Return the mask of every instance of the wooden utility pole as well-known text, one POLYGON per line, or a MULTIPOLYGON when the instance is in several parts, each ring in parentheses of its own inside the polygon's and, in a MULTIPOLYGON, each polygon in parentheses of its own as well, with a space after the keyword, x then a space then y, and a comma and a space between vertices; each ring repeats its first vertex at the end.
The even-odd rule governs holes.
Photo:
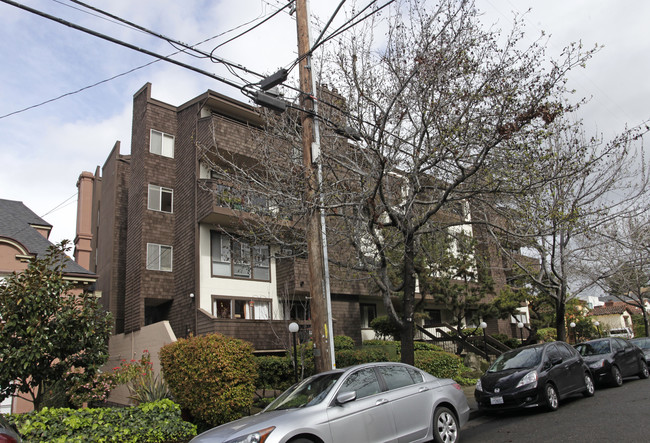
POLYGON ((315 93, 313 89, 312 66, 312 60, 310 50, 309 22, 307 0, 296 0, 296 17, 298 40, 299 68, 300 88, 301 92, 300 103, 304 111, 301 118, 302 122, 303 161, 306 184, 306 195, 309 211, 307 229, 307 241, 310 290, 310 301, 312 332, 312 337, 314 344, 314 356, 316 373, 332 369, 333 365, 330 342, 333 338, 332 331, 328 327, 328 314, 322 238, 320 214, 318 208, 319 187, 318 170, 312 149, 314 144, 318 145, 319 140, 315 140, 313 111, 315 107, 313 97, 315 93))

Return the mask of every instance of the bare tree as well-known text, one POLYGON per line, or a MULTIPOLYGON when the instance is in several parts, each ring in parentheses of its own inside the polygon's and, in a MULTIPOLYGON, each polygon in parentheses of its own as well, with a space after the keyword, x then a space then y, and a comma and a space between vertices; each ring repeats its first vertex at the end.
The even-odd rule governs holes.
POLYGON ((539 176, 553 179, 540 182, 523 193, 502 200, 491 209, 510 222, 492 229, 492 233, 505 245, 513 240, 533 253, 539 261, 539 266, 529 267, 529 261, 522 263, 504 247, 503 251, 529 277, 538 290, 555 300, 557 338, 564 341, 566 337, 565 310, 567 301, 580 295, 594 283, 594 279, 585 279, 581 270, 600 239, 597 234, 601 228, 617 220, 633 217, 644 210, 641 198, 647 193, 648 179, 643 162, 633 149, 634 142, 646 129, 642 128, 626 131, 608 143, 599 138, 587 138, 578 123, 553 134, 545 143, 544 156, 537 164, 539 176))
POLYGON ((542 41, 522 47, 523 21, 514 20, 512 31, 506 35, 481 27, 480 16, 472 1, 444 0, 431 7, 421 0, 397 1, 391 12, 354 26, 336 47, 332 44, 322 59, 321 84, 329 85, 328 93, 321 91, 318 115, 322 124, 321 160, 323 168, 322 186, 315 192, 322 197, 318 207, 305 198, 305 174, 295 154, 300 152, 299 125, 291 113, 268 119, 263 131, 252 131, 251 142, 259 146, 255 159, 237 157, 219 149, 216 139, 200 144, 205 162, 242 195, 263 195, 275 223, 243 219, 240 231, 273 244, 290 246, 297 256, 304 256, 304 216, 322 208, 327 212, 328 244, 330 259, 348 278, 367 279, 369 288, 381 296, 387 313, 402 328, 402 361, 413 363, 413 338, 417 283, 432 274, 429 268, 415 266, 425 237, 440 229, 440 222, 448 226, 466 224, 466 218, 449 218, 444 215, 473 199, 531 185, 521 178, 521 170, 534 170, 530 153, 548 133, 547 125, 571 107, 556 98, 563 94, 566 72, 584 63, 593 53, 571 44, 559 60, 547 60, 542 41), (386 42, 376 43, 377 29, 387 29, 386 42), (340 135, 354 133, 356 142, 349 142, 340 135), (396 310, 394 299, 399 299, 401 311, 396 310), (436 229, 429 222, 438 220, 436 229))
POLYGON ((521 49, 522 23, 515 20, 511 33, 505 35, 483 28, 472 1, 443 1, 430 10, 423 2, 399 2, 393 14, 387 18, 387 43, 375 46, 373 30, 379 27, 377 23, 355 29, 352 36, 332 52, 328 80, 346 100, 347 122, 360 134, 360 142, 324 153, 325 168, 335 179, 325 195, 329 208, 336 208, 338 220, 330 225, 331 236, 355 250, 355 261, 347 264, 370 276, 382 297, 386 311, 401 327, 402 361, 412 364, 414 316, 418 279, 424 281, 432 271, 415 265, 423 243, 420 239, 434 233, 430 220, 446 221, 448 226, 467 223, 464 219, 448 219, 445 214, 473 199, 527 185, 525 180, 513 179, 514 171, 524 170, 518 163, 530 159, 521 153, 547 135, 546 126, 570 106, 562 106, 556 97, 562 93, 565 75, 573 67, 583 63, 592 54, 578 45, 568 46, 561 60, 547 62, 541 42, 521 49), (394 299, 400 299, 401 313, 395 308, 394 299))
POLYGON ((638 308, 642 312, 646 336, 650 336, 649 321, 646 305, 650 298, 650 234, 648 230, 648 214, 642 216, 613 221, 599 230, 598 237, 602 242, 590 250, 589 259, 583 269, 590 279, 607 294, 615 297, 631 306, 638 308))

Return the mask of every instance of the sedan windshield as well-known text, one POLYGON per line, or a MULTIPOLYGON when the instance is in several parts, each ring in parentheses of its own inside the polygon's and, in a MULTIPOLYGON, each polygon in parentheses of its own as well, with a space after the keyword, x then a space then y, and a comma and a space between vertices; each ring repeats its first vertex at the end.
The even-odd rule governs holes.
POLYGON ((576 346, 576 348, 582 356, 589 356, 607 354, 611 352, 610 342, 606 340, 604 341, 599 341, 588 343, 583 343, 576 346))
POLYGON ((535 347, 533 348, 525 348, 509 351, 498 357, 488 370, 488 372, 497 372, 510 369, 532 368, 537 366, 541 361, 543 353, 543 347, 535 347))
POLYGON ((265 412, 276 410, 299 408, 316 405, 322 401, 330 391, 332 387, 344 372, 335 372, 333 373, 328 373, 311 377, 293 386, 283 393, 265 409, 265 412))

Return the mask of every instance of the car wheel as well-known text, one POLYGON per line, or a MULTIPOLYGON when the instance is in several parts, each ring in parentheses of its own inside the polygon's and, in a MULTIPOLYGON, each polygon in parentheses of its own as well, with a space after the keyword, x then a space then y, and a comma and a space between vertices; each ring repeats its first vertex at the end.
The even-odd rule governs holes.
POLYGON ((611 375, 612 381, 615 387, 619 387, 622 386, 623 382, 623 378, 619 368, 616 366, 612 366, 611 373, 611 375))
POLYGON ((586 397, 590 397, 594 395, 595 391, 595 388, 593 378, 590 373, 586 372, 585 371, 584 378, 585 385, 585 389, 582 394, 586 397))
POLYGON ((545 398, 546 406, 549 411, 556 411, 559 407, 559 396, 557 390, 554 385, 548 383, 545 388, 544 392, 545 394, 545 398))
POLYGON ((294 439, 289 441, 289 443, 316 443, 312 440, 307 438, 302 437, 298 437, 300 438, 294 439))
POLYGON ((445 407, 439 407, 434 414, 433 425, 434 441, 437 443, 454 443, 459 441, 459 427, 457 419, 454 413, 449 409, 445 407))
POLYGON ((640 373, 639 374, 639 378, 642 379, 646 379, 650 377, 650 371, 645 361, 642 361, 641 363, 642 369, 640 373))

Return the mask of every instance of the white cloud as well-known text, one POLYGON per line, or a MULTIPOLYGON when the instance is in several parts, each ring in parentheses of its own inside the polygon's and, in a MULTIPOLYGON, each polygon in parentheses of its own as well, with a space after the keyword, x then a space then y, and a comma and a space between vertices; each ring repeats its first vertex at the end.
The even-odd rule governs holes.
MULTIPOLYGON (((76 193, 76 180, 83 170, 94 172, 96 165, 102 165, 117 139, 122 141, 122 154, 130 151, 132 95, 147 82, 153 83, 153 97, 177 106, 210 89, 244 100, 244 95, 212 79, 163 62, 159 62, 102 85, 17 115, 0 119, 2 172, 0 176, 0 197, 22 201, 39 215, 43 215, 76 193)), ((650 91, 644 74, 648 72, 650 39, 646 21, 650 11, 650 3, 640 0, 625 2, 595 2, 588 0, 548 0, 542 1, 477 0, 477 6, 486 12, 484 21, 508 30, 513 9, 523 12, 533 7, 525 22, 532 38, 538 37, 542 29, 552 36, 548 54, 556 55, 571 41, 582 40, 587 47, 597 43, 606 45, 584 69, 571 74, 570 86, 575 87, 579 96, 594 96, 583 110, 583 116, 608 134, 621 130, 625 123, 635 125, 650 117, 646 109, 650 91)), ((0 85, 0 115, 67 93, 150 62, 152 58, 32 15, 5 4, 0 4, 0 85)), ((221 33, 274 10, 285 0, 192 0, 96 0, 92 5, 179 40, 192 44, 221 33)), ((288 64, 296 57, 296 26, 293 18, 282 12, 276 18, 215 51, 217 55, 267 75, 288 64)), ((162 54, 171 54, 176 49, 163 41, 47 0, 24 0, 27 4, 162 54)), ((55 240, 74 237, 76 204, 72 203, 44 217, 54 225, 53 236, 55 240)), ((189 64, 231 79, 232 75, 221 66, 208 61, 186 56, 181 59, 189 64)), ((325 22, 340 0, 311 0, 311 10, 325 22)), ((201 46, 207 51, 242 31, 244 27, 201 46)), ((344 20, 342 15, 332 27, 344 20)))

